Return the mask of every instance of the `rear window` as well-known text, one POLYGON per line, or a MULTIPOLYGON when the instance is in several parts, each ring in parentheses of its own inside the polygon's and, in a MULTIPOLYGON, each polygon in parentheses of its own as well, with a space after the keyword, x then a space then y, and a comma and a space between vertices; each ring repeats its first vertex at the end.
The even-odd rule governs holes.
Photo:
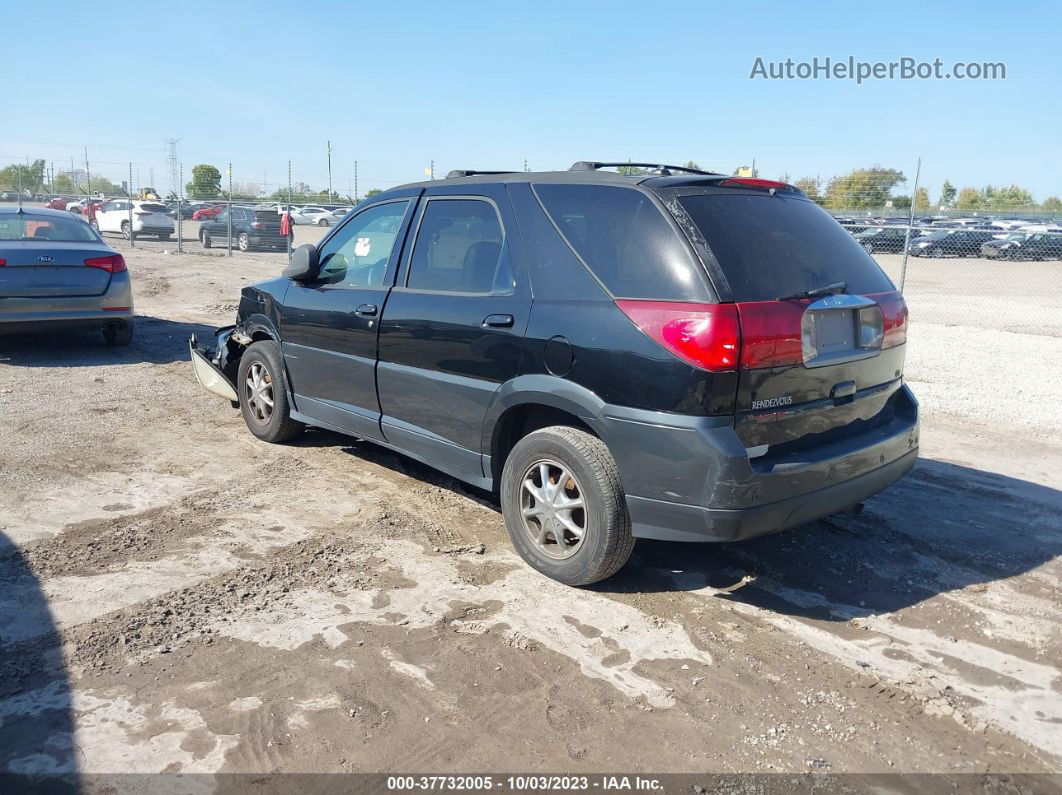
POLYGON ((845 281, 849 294, 864 294, 892 291, 895 287, 857 241, 827 213, 811 201, 801 198, 733 191, 681 196, 678 200, 700 230, 730 285, 735 302, 770 300, 845 281))
POLYGON ((161 204, 146 203, 140 205, 140 210, 145 212, 160 213, 165 213, 169 212, 169 208, 161 204))
POLYGON ((593 185, 536 184, 534 188, 544 207, 569 244, 614 297, 683 301, 710 301, 703 271, 681 236, 667 221, 659 209, 640 191, 625 187, 593 185))
POLYGON ((98 238, 90 226, 84 222, 73 218, 69 219, 30 214, 6 214, 0 217, 0 241, 81 242, 97 242, 98 238))

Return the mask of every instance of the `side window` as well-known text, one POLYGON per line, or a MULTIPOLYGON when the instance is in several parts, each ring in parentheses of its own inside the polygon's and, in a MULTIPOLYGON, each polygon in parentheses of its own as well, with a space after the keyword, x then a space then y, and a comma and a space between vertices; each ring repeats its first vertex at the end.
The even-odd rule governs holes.
POLYGON ((543 206, 569 245, 614 296, 679 301, 705 300, 706 292, 703 270, 687 250, 679 233, 673 230, 661 212, 646 195, 633 188, 613 186, 539 183, 533 186, 543 206))
POLYGON ((411 259, 407 284, 409 289, 487 294, 513 291, 513 278, 502 228, 497 212, 491 202, 475 199, 434 199, 428 201, 420 223, 411 259))
POLYGON ((408 200, 382 204, 366 209, 344 225, 319 251, 321 265, 320 280, 327 284, 351 288, 366 287, 377 287, 383 284, 386 268, 408 205, 408 200))

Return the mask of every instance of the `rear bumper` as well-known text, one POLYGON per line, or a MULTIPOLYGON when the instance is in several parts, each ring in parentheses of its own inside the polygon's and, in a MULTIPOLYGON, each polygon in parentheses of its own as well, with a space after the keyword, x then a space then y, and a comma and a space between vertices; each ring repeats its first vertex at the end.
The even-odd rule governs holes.
POLYGON ((778 532, 845 510, 880 492, 904 476, 915 464, 918 452, 916 448, 889 463, 868 472, 832 486, 758 506, 740 509, 715 509, 634 497, 626 498, 637 536, 672 541, 737 541, 778 532))
POLYGON ((112 276, 106 291, 102 295, 88 296, 21 297, 0 297, 0 334, 18 334, 42 331, 81 328, 100 328, 113 325, 124 326, 132 321, 134 313, 131 286, 127 271, 112 276), (121 307, 121 309, 104 309, 104 307, 121 307))
POLYGON ((635 536, 676 541, 736 541, 784 530, 845 509, 883 490, 909 471, 917 458, 919 428, 917 403, 905 384, 898 389, 887 421, 868 430, 799 451, 771 457, 751 458, 733 426, 733 419, 677 416, 636 417, 625 411, 604 412, 601 431, 620 468, 635 536))

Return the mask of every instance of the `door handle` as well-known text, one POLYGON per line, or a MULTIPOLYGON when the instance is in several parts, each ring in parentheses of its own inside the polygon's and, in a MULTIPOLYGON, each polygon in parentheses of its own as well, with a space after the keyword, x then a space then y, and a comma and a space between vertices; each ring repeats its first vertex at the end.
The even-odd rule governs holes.
POLYGON ((360 316, 373 317, 377 315, 378 310, 376 304, 362 304, 357 306, 354 313, 360 316))
POLYGON ((514 316, 507 314, 493 314, 487 316, 482 323, 482 327, 499 328, 511 328, 514 324, 514 316))

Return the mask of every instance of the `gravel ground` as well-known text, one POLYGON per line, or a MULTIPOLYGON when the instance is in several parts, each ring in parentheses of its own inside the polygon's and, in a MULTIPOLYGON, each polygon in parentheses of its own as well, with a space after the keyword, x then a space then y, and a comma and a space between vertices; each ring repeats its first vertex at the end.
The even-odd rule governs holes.
POLYGON ((870 501, 861 515, 836 516, 778 536, 722 547, 639 542, 630 565, 614 579, 587 590, 568 589, 536 575, 515 558, 493 499, 399 456, 326 432, 310 432, 294 446, 267 446, 249 435, 236 411, 198 388, 187 360, 186 337, 231 321, 241 285, 275 274, 284 262, 279 255, 164 254, 173 245, 114 243, 126 252, 137 296, 137 338, 129 349, 108 350, 95 335, 0 338, 0 771, 260 773, 262 780, 291 771, 403 771, 1026 772, 1058 771, 1062 759, 1059 588, 1062 541, 1062 419, 1053 382, 1032 376, 1062 354, 1059 263, 993 264, 978 260, 920 261, 909 266, 907 290, 912 316, 907 375, 923 405, 922 461, 908 478, 870 501))

